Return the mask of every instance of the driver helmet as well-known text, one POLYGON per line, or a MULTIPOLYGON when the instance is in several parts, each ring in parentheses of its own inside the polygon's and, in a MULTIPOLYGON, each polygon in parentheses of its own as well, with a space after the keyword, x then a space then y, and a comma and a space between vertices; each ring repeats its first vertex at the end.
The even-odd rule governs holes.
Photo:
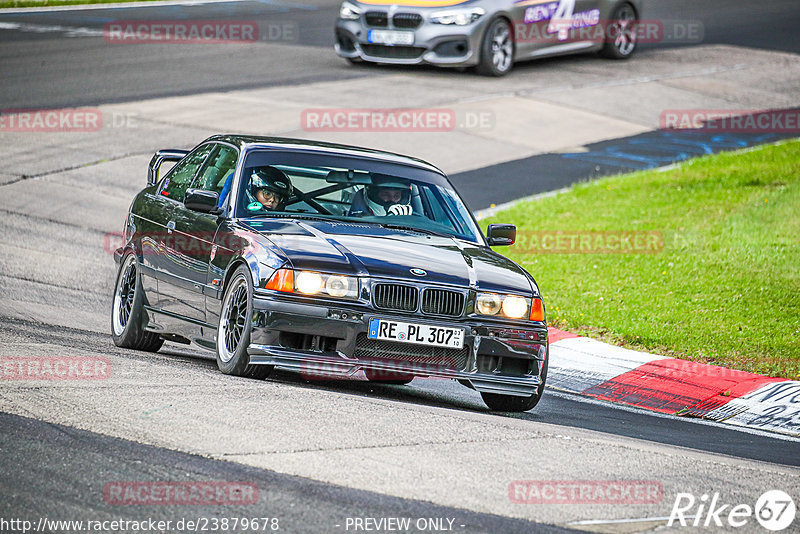
POLYGON ((277 168, 272 166, 254 167, 251 172, 250 192, 256 200, 258 191, 266 191, 276 194, 278 198, 278 206, 282 206, 288 199, 293 189, 290 178, 283 172, 277 168))
POLYGON ((372 184, 366 187, 366 199, 368 204, 374 211, 377 204, 381 209, 377 211, 386 212, 392 205, 409 205, 411 198, 411 186, 410 181, 400 178, 388 176, 373 175, 372 184))

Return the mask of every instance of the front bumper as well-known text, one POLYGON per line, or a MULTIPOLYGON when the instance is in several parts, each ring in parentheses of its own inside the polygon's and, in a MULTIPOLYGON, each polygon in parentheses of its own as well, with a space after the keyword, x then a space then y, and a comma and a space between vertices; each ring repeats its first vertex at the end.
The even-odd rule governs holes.
POLYGON ((391 374, 422 376, 455 379, 481 392, 528 396, 536 392, 540 384, 540 374, 547 357, 547 332, 544 323, 530 323, 523 326, 476 320, 471 318, 447 319, 379 311, 354 304, 316 304, 290 301, 258 295, 254 299, 253 325, 248 353, 252 364, 273 365, 301 372, 305 375, 348 378, 365 369, 391 374), (464 349, 435 349, 426 345, 370 340, 366 337, 371 318, 377 318, 442 326, 465 328, 464 349))
POLYGON ((429 64, 441 66, 464 67, 477 65, 479 59, 480 41, 488 16, 466 26, 441 25, 429 23, 426 19, 416 29, 392 28, 374 28, 367 25, 363 17, 359 20, 351 20, 337 19, 335 31, 336 35, 335 52, 342 57, 386 64, 429 64), (414 45, 381 45, 368 42, 368 34, 370 29, 386 29, 402 31, 414 31, 414 45))

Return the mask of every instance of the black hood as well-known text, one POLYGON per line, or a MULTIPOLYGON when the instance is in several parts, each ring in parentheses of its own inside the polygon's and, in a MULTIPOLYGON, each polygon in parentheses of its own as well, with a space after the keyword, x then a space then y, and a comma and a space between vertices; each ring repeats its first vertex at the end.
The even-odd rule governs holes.
POLYGON ((500 292, 531 293, 531 287, 527 273, 513 262, 488 248, 448 238, 401 230, 389 229, 374 225, 339 223, 306 220, 298 221, 283 220, 249 224, 253 228, 260 232, 279 248, 295 269, 328 272, 469 287, 474 280, 479 290, 500 292), (411 269, 423 269, 426 273, 425 277, 412 274, 411 269))

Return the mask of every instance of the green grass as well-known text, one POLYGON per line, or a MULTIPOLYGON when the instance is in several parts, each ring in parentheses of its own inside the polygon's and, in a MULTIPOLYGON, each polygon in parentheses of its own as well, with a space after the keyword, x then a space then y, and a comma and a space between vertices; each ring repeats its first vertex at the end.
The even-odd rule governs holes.
POLYGON ((636 349, 773 376, 800 380, 800 143, 794 141, 741 152, 720 154, 692 160, 668 172, 649 171, 608 178, 576 186, 566 193, 518 204, 482 223, 507 222, 518 226, 518 245, 499 250, 524 266, 534 275, 542 291, 550 325, 636 349), (649 254, 542 254, 526 250, 526 232, 549 231, 658 231, 663 235, 663 250, 649 254))
POLYGON ((39 7, 46 7, 72 5, 95 4, 127 3, 134 1, 157 1, 155 0, 0 0, 0 8, 16 8, 39 7))

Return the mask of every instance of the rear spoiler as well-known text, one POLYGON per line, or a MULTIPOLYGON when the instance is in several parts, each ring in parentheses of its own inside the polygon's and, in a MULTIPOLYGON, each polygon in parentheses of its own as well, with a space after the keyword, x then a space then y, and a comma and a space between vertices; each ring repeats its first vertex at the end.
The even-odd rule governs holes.
POLYGON ((190 151, 178 149, 164 149, 156 152, 149 163, 147 178, 147 186, 152 186, 156 184, 159 178, 158 174, 161 164, 167 161, 177 162, 187 155, 190 151))

